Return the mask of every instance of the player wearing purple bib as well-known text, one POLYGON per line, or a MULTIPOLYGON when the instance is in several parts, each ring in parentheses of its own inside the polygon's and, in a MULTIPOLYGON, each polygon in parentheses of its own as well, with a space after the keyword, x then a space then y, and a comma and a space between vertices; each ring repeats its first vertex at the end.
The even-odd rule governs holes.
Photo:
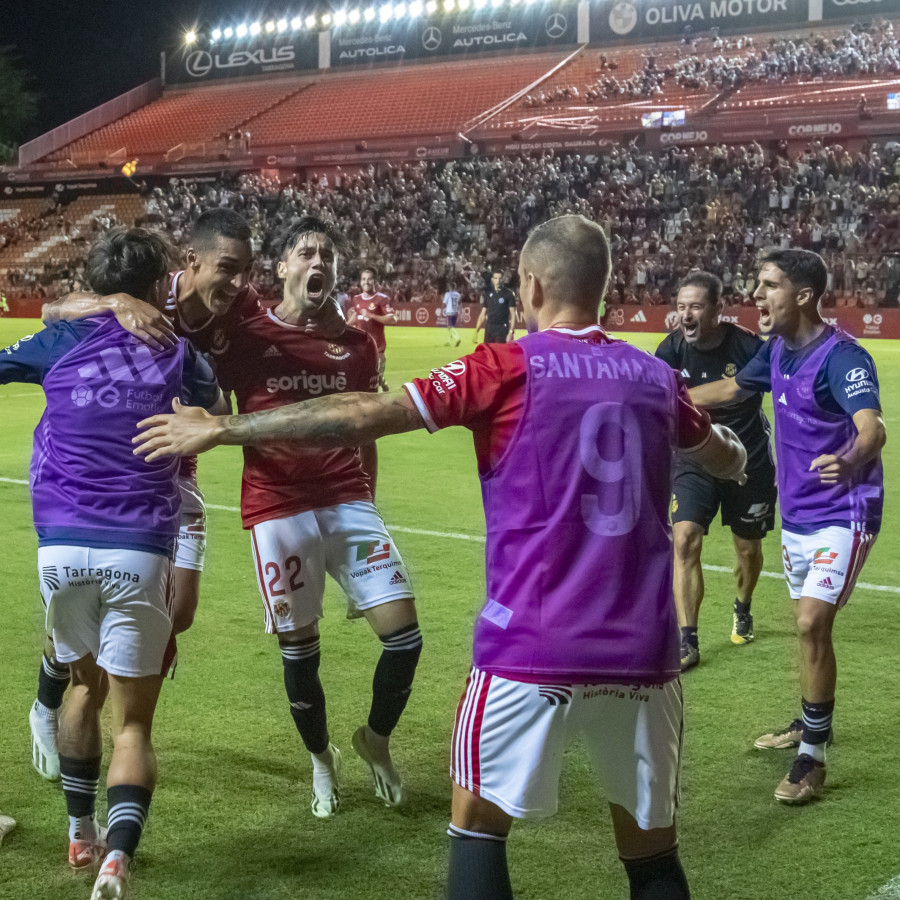
POLYGON ((886 438, 879 397, 877 375, 872 357, 850 336, 822 321, 817 304, 825 289, 827 273, 822 257, 807 250, 783 250, 764 253, 754 298, 760 313, 760 331, 773 336, 735 377, 700 387, 691 392, 696 402, 708 405, 727 403, 756 391, 773 392, 778 485, 782 519, 782 554, 800 645, 801 717, 782 730, 763 735, 754 744, 759 750, 800 746, 792 768, 775 790, 777 800, 794 804, 806 803, 824 786, 826 747, 831 733, 837 673, 832 633, 836 613, 848 600, 880 528, 884 493, 880 454, 886 438))
POLYGON ((452 753, 454 786, 448 900, 503 900, 513 897, 504 848, 513 818, 555 813, 561 757, 570 736, 583 732, 608 794, 619 854, 624 860, 633 900, 690 896, 677 851, 675 820, 682 717, 677 629, 672 594, 672 550, 668 514, 674 448, 680 445, 719 477, 742 478, 747 455, 735 436, 692 407, 680 377, 667 364, 610 337, 595 323, 610 271, 609 247, 601 228, 581 216, 564 216, 539 226, 527 240, 520 262, 521 298, 531 335, 515 343, 488 345, 391 395, 348 394, 225 419, 187 410, 146 420, 141 449, 151 460, 162 454, 203 451, 219 443, 251 444, 288 439, 316 446, 352 445, 393 433, 463 423, 474 433, 487 525, 487 598, 475 628, 474 666, 457 714, 452 753))
MULTIPOLYGON (((111 312, 73 322, 58 323, 20 341, 0 354, 0 384, 15 381, 41 384, 48 404, 35 433, 30 477, 41 592, 58 661, 70 668, 73 686, 61 710, 59 729, 59 764, 69 817, 69 863, 74 869, 91 868, 110 850, 92 894, 93 900, 124 897, 130 861, 140 839, 156 778, 156 762, 150 734, 158 692, 174 651, 171 609, 172 565, 181 509, 175 464, 135 461, 130 441, 136 423, 150 411, 168 408, 176 396, 220 411, 227 409, 209 366, 183 341, 162 352, 154 352, 119 326, 111 312), (99 715, 107 693, 107 678, 113 709, 114 748, 108 775, 109 833, 98 825, 94 812, 103 754, 99 715)), ((89 280, 100 291, 124 290, 162 306, 172 250, 162 238, 140 229, 112 232, 91 249, 85 266, 89 280)))

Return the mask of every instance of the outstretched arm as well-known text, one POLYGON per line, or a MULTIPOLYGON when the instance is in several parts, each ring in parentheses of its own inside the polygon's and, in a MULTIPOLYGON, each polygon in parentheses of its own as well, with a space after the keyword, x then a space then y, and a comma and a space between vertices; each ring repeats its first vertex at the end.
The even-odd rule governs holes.
POLYGON ((73 292, 55 301, 45 304, 42 309, 42 320, 46 324, 62 320, 74 320, 111 310, 122 327, 153 348, 163 350, 176 344, 177 340, 172 324, 162 312, 146 302, 127 294, 121 293, 104 296, 88 292, 73 292))
POLYGON ((407 432, 425 427, 424 421, 404 390, 381 394, 365 393, 337 394, 263 411, 239 415, 214 417, 197 407, 184 407, 177 399, 173 402, 174 414, 153 416, 137 424, 143 430, 133 440, 136 455, 145 455, 148 460, 171 455, 190 455, 206 451, 218 445, 254 445, 275 441, 295 440, 309 446, 323 447, 362 446, 390 434, 407 432))
POLYGON ((699 463, 712 477, 725 480, 732 480, 744 485, 747 479, 745 473, 747 458, 746 450, 732 430, 723 425, 713 424, 708 441, 695 450, 686 452, 693 462, 699 463))
POLYGON ((745 399, 752 396, 755 392, 739 387, 735 378, 731 377, 704 384, 690 389, 690 398, 697 407, 716 407, 728 405, 745 399))

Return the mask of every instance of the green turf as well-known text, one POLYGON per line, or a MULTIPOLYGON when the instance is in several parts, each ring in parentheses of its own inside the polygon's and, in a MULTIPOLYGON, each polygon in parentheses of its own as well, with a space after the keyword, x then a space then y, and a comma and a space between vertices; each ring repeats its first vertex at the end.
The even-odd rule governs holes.
MULTIPOLYGON (((345 621, 338 592, 330 590, 323 628, 323 676, 334 742, 344 750, 343 811, 334 820, 319 822, 309 812, 310 766, 288 715, 275 640, 262 633, 262 615, 246 537, 234 512, 211 509, 209 549, 196 625, 182 639, 177 679, 165 685, 155 726, 161 776, 130 894, 136 900, 219 900, 267 898, 437 898, 445 867, 450 787, 447 773, 452 716, 468 670, 472 624, 483 595, 482 543, 398 529, 482 535, 483 521, 470 437, 460 429, 432 436, 422 432, 382 440, 379 504, 409 565, 418 597, 425 648, 411 702, 396 735, 395 755, 410 790, 407 808, 390 812, 375 801, 366 771, 350 749, 350 734, 366 717, 372 670, 380 649, 365 624, 345 621)), ((799 700, 789 604, 782 580, 763 577, 754 602, 757 642, 739 649, 730 644, 731 576, 710 571, 701 619, 702 666, 685 677, 686 735, 680 820, 682 856, 696 899, 712 900, 861 900, 900 872, 896 835, 900 834, 900 733, 893 668, 898 636, 897 594, 859 589, 836 625, 840 679, 826 798, 799 810, 778 806, 771 793, 787 769, 791 753, 762 754, 750 750, 753 737, 794 717, 799 700)), ((66 818, 62 793, 39 779, 30 766, 27 712, 36 688, 42 629, 35 574, 36 547, 26 487, 0 481, 4 522, 0 646, 0 810, 18 818, 20 828, 0 848, 0 898, 88 899, 89 881, 71 877, 65 864, 66 818)), ((566 757, 559 815, 548 821, 516 824, 508 852, 519 900, 626 897, 626 881, 614 851, 605 802, 594 785, 582 746, 575 746, 566 757)), ((1 390, 0 478, 26 479, 31 436, 43 402, 39 388, 11 384, 1 390)), ((393 387, 455 356, 436 329, 390 329, 387 378, 393 387)), ((861 578, 870 584, 900 585, 897 497, 898 444, 895 438, 884 452, 889 499, 884 530, 861 578)), ((210 505, 238 506, 240 451, 221 447, 201 460, 200 479, 210 505)), ((867 343, 879 367, 889 434, 900 422, 900 343, 867 343)), ((730 537, 715 525, 704 550, 705 563, 731 565, 730 537)), ((35 322, 2 320, 0 347, 31 330, 35 322)), ((779 542, 774 534, 765 542, 766 571, 780 571, 779 542)), ((659 338, 646 334, 635 341, 651 349, 659 338)))

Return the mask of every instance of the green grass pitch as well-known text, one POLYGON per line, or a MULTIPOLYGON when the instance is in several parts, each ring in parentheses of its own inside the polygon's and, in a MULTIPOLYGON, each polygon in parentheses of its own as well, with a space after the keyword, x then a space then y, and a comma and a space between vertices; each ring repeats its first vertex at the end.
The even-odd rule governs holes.
MULTIPOLYGON (((310 815, 311 767, 288 714, 275 639, 262 633, 262 613, 246 536, 234 511, 210 509, 209 546, 197 623, 180 641, 178 677, 164 686, 155 728, 161 775, 129 895, 137 900, 397 899, 439 898, 446 861, 450 787, 447 773, 452 716, 468 670, 473 619, 483 597, 483 518, 470 436, 461 429, 431 436, 424 431, 382 440, 378 503, 414 577, 425 647, 410 704, 395 737, 395 756, 409 787, 409 803, 400 811, 386 810, 375 800, 367 772, 350 748, 351 731, 365 720, 378 644, 364 623, 346 621, 339 593, 330 587, 322 629, 323 670, 333 741, 344 750, 343 811, 324 823, 310 815)), ((700 622, 702 665, 684 678, 686 710, 682 805, 679 814, 682 856, 695 899, 716 900, 863 900, 900 873, 900 731, 895 670, 900 629, 900 514, 896 505, 900 451, 900 342, 868 342, 879 368, 889 439, 885 454, 888 501, 884 530, 861 577, 866 584, 893 587, 893 592, 860 588, 837 620, 836 641, 840 673, 835 728, 825 797, 801 809, 784 808, 771 795, 790 764, 790 752, 763 754, 750 749, 755 736, 797 715, 799 695, 790 607, 781 578, 762 577, 754 603, 757 641, 746 648, 730 645, 732 585, 729 572, 709 571, 700 622)), ((0 492, 4 520, 0 601, 0 810, 16 817, 20 825, 0 849, 0 899, 87 900, 91 882, 71 876, 66 865, 66 815, 61 790, 42 781, 31 767, 27 713, 35 692, 43 627, 36 580, 36 544, 26 486, 32 431, 43 405, 36 387, 11 384, 1 389, 0 492)), ((516 824, 509 847, 513 884, 520 900, 627 897, 626 879, 614 849, 606 805, 592 778, 583 746, 568 752, 556 818, 516 824)), ((387 379, 393 387, 457 356, 437 329, 390 329, 387 379)), ((200 483, 212 507, 237 507, 241 464, 238 448, 220 448, 200 460, 200 483)), ((705 546, 704 562, 727 569, 732 563, 730 535, 715 524, 705 546)), ((2 320, 0 347, 35 329, 35 321, 2 320)), ((781 572, 778 536, 765 541, 766 572, 781 572)), ((651 350, 660 336, 644 335, 634 341, 651 350)))

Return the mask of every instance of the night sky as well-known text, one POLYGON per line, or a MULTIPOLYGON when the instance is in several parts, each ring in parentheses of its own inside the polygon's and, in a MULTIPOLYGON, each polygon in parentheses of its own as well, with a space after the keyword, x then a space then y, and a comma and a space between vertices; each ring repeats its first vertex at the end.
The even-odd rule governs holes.
MULTIPOLYGON (((39 3, 6 2, 0 21, 0 45, 14 46, 22 66, 34 75, 33 89, 40 95, 38 120, 21 139, 23 143, 160 74, 160 51, 171 48, 189 26, 199 21, 218 23, 231 15, 249 19, 254 12, 265 18, 268 4, 255 0, 147 0, 143 2, 103 0, 43 0, 39 3)), ((310 0, 300 0, 294 5, 287 0, 277 13, 303 11, 314 5, 310 0)))

